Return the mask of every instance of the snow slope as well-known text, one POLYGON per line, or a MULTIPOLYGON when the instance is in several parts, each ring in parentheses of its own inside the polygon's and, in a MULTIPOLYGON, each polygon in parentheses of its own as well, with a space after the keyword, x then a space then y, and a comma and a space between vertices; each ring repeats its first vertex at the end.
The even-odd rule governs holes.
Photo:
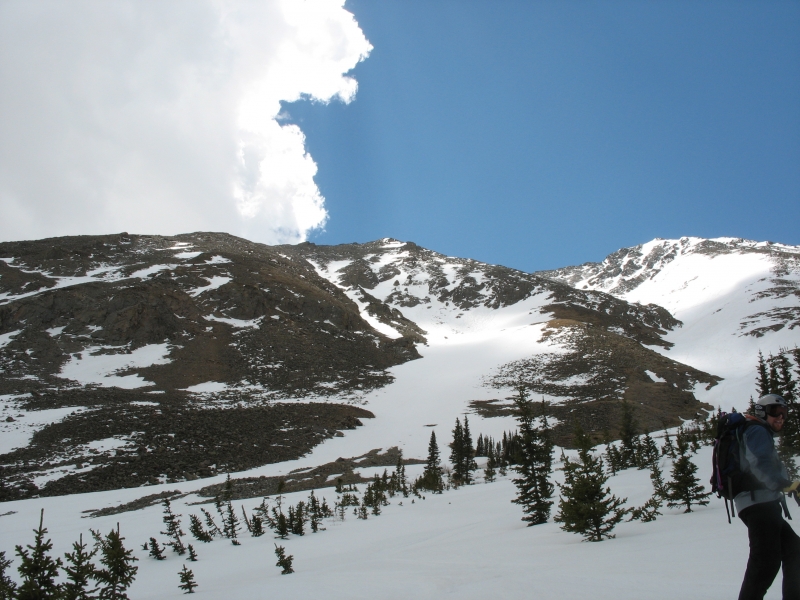
POLYGON ((722 377, 724 381, 709 390, 695 389, 698 399, 729 409, 746 407, 749 397, 755 393, 755 367, 759 350, 766 356, 797 347, 800 335, 800 247, 728 238, 709 240, 698 238, 682 238, 678 240, 657 239, 642 245, 621 250, 607 257, 603 263, 589 263, 546 273, 578 288, 605 291, 629 302, 661 305, 684 324, 664 337, 675 346, 668 350, 655 349, 675 360, 722 377))
MULTIPOLYGON (((624 523, 615 528, 616 538, 598 543, 584 543, 579 536, 562 531, 555 522, 528 528, 520 519, 520 508, 510 502, 516 491, 508 477, 492 484, 480 483, 411 503, 411 498, 395 497, 381 516, 361 521, 349 514, 344 521, 327 520, 326 531, 279 541, 294 558, 295 574, 283 577, 275 565, 274 540, 270 534, 255 539, 244 535, 238 548, 221 539, 208 544, 194 543, 200 558, 196 563, 185 562, 196 575, 198 598, 302 598, 361 599, 448 598, 481 599, 488 597, 558 599, 587 597, 614 600, 694 598, 721 599, 736 597, 747 558, 746 529, 738 522, 728 525, 722 504, 718 500, 689 514, 669 509, 653 523, 624 523)), ((81 511, 135 499, 143 490, 125 490, 86 495, 5 503, 2 509, 18 513, 0 517, 0 549, 11 555, 14 543, 29 542, 41 507, 57 553, 64 553, 81 532, 86 539, 90 527, 106 532, 120 523, 121 532, 140 560, 138 576, 129 596, 134 600, 179 598, 178 573, 185 561, 170 551, 166 561, 154 561, 140 545, 163 528, 160 506, 96 519, 81 519, 81 511)), ((608 481, 613 493, 629 498, 629 505, 643 504, 651 490, 646 471, 626 470, 608 481)), ((184 528, 190 512, 200 513, 192 495, 173 502, 173 511, 183 514, 184 528)), ((709 476, 710 448, 703 448, 695 458, 703 481, 709 476)), ((148 493, 178 488, 188 492, 195 483, 147 488, 148 493)), ((780 588, 776 583, 766 598, 780 598, 780 588)), ((305 492, 287 496, 292 504, 306 497, 305 492)), ((259 499, 240 502, 250 510, 259 499)), ((330 489, 322 491, 330 503, 334 497, 330 489)))

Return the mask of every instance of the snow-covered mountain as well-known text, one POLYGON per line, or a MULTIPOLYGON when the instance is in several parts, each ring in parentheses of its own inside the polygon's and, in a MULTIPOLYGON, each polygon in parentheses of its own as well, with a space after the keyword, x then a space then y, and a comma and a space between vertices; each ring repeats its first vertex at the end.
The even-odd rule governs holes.
POLYGON ((177 236, 98 236, 0 244, 0 419, 3 495, 57 494, 207 477, 226 470, 241 471, 311 453, 323 462, 395 445, 414 458, 425 455, 428 425, 446 423, 468 410, 488 435, 513 427, 508 400, 518 385, 550 401, 558 441, 566 445, 577 422, 597 439, 618 427, 622 399, 636 406, 639 423, 650 430, 671 426, 718 405, 743 407, 753 392, 754 364, 759 349, 766 355, 794 345, 797 320, 798 248, 733 240, 661 240, 613 254, 603 263, 533 274, 443 254, 390 238, 365 244, 265 246, 223 234, 200 233, 177 236))
MULTIPOLYGON (((88 528, 110 531, 117 524, 141 562, 131 598, 177 598, 182 556, 155 562, 140 545, 163 529, 158 498, 169 497, 185 521, 212 497, 230 469, 239 501, 249 511, 285 479, 290 503, 306 499, 310 486, 332 503, 334 480, 360 481, 395 465, 398 448, 405 458, 425 458, 431 431, 436 433, 445 460, 455 418, 468 414, 472 432, 497 437, 516 426, 507 401, 517 383, 552 402, 551 416, 562 444, 577 422, 599 437, 604 427, 616 432, 622 398, 634 406, 641 427, 673 426, 717 405, 743 407, 755 389, 755 358, 797 346, 799 248, 734 240, 658 240, 613 254, 602 263, 532 274, 445 255, 394 239, 337 246, 263 246, 217 233, 179 236, 113 236, 0 244, 0 476, 3 492, 31 497, 0 502, 0 551, 13 558, 15 544, 29 543, 41 509, 59 555, 88 528)), ((220 540, 199 546, 200 562, 189 564, 208 598, 286 596, 347 598, 538 597, 551 599, 589 595, 602 598, 733 597, 736 593, 748 551, 744 527, 727 525, 721 501, 688 515, 667 508, 655 523, 620 523, 615 540, 589 545, 552 523, 525 528, 509 475, 492 484, 479 483, 422 500, 395 498, 379 518, 325 522, 326 532, 280 541, 295 558, 295 575, 282 577, 274 566, 273 536, 243 537, 239 548, 220 540)), ((639 507, 652 493, 647 472, 630 469, 610 478, 611 491, 639 507)), ((709 448, 695 456, 702 482, 709 478, 709 448)), ((412 479, 422 467, 407 465, 412 479)))
POLYGON ((797 347, 800 333, 800 247, 730 238, 706 239, 686 237, 678 240, 657 239, 635 247, 622 249, 608 256, 604 261, 539 273, 582 289, 604 291, 632 303, 656 304, 667 309, 683 325, 670 331, 664 338, 673 345, 669 349, 660 351, 676 360, 722 377, 720 385, 708 390, 697 390, 699 398, 715 405, 742 407, 754 390, 754 366, 759 350, 766 356, 797 347))

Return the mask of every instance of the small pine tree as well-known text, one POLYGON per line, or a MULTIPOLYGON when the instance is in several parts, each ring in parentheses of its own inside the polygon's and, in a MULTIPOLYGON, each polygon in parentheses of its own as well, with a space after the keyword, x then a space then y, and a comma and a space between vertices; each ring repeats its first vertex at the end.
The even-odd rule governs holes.
POLYGON ((496 475, 496 463, 494 451, 493 447, 490 443, 486 445, 487 451, 487 459, 486 466, 484 470, 484 478, 486 482, 494 482, 496 475))
POLYGON ((770 393, 770 379, 765 360, 760 350, 759 351, 758 355, 757 376, 756 382, 757 384, 757 389, 759 397, 763 396, 770 393))
POLYGON ((471 484, 474 480, 472 473, 474 471, 478 468, 475 459, 474 461, 475 451, 469 427, 468 417, 465 414, 462 441, 463 446, 461 455, 462 455, 464 463, 463 468, 463 482, 466 484, 471 484))
POLYGON ((623 470, 632 467, 637 466, 636 459, 638 452, 638 446, 637 423, 634 417, 634 410, 626 401, 622 401, 622 419, 619 434, 620 438, 619 459, 619 466, 617 470, 623 470))
POLYGON ((648 432, 645 432, 643 438, 638 445, 638 450, 636 458, 637 465, 639 469, 653 468, 651 467, 659 461, 660 453, 658 446, 648 432))
POLYGON ((575 443, 580 454, 577 462, 564 457, 564 469, 565 483, 559 485, 561 492, 559 504, 559 512, 553 519, 561 524, 563 530, 581 534, 587 541, 598 541, 615 536, 610 533, 624 517, 628 511, 620 506, 627 500, 611 495, 610 488, 604 486, 609 477, 605 474, 602 459, 594 457, 591 452, 591 442, 581 428, 577 427, 575 437, 575 443))
POLYGON ((172 512, 169 499, 163 499, 164 513, 162 519, 166 527, 166 531, 159 532, 167 537, 171 540, 166 544, 171 547, 173 551, 180 555, 185 554, 186 550, 181 538, 185 534, 180 527, 180 515, 176 515, 172 512))
POLYGON ((665 426, 664 434, 664 438, 665 442, 661 452, 663 456, 668 456, 672 458, 676 457, 675 447, 669 434, 669 432, 665 426))
POLYGON ((293 565, 293 555, 285 555, 285 548, 276 544, 275 547, 275 553, 278 558, 276 565, 282 569, 281 574, 290 574, 294 572, 293 565))
POLYGON ((66 566, 62 567, 68 580, 62 585, 61 600, 91 600, 95 598, 96 588, 89 588, 89 581, 94 578, 96 567, 91 561, 96 553, 96 549, 87 553, 87 545, 83 543, 81 534, 78 542, 73 542, 73 552, 65 553, 66 566))
POLYGON ((689 458, 689 444, 685 436, 679 435, 676 437, 677 457, 673 463, 672 474, 672 481, 666 485, 666 495, 668 507, 673 508, 685 506, 685 513, 691 512, 692 505, 704 506, 709 504, 710 492, 704 492, 704 488, 696 477, 697 467, 689 458))
POLYGON ((195 550, 192 545, 193 544, 188 544, 187 547, 188 552, 190 561, 195 562, 198 560, 198 557, 195 550))
POLYGON ((132 563, 139 560, 132 555, 132 551, 125 549, 123 542, 124 538, 119 534, 119 525, 116 530, 112 529, 108 535, 103 538, 98 531, 90 530, 95 541, 95 548, 100 554, 100 562, 104 567, 95 571, 95 578, 101 586, 99 596, 100 600, 129 600, 126 591, 134 581, 138 568, 132 563))
POLYGON ((431 431, 431 436, 429 441, 428 456, 425 468, 421 477, 415 483, 415 488, 429 490, 434 493, 442 493, 443 488, 442 469, 440 459, 440 454, 435 434, 435 431, 431 431))
POLYGON ((463 472, 464 468, 464 463, 463 450, 464 446, 463 435, 463 429, 461 424, 459 418, 456 418, 456 423, 453 432, 453 440, 451 444, 451 449, 450 460, 453 470, 453 482, 457 485, 463 482, 464 476, 463 472))
POLYGON ((252 518, 252 526, 251 533, 253 537, 260 537, 265 533, 263 525, 263 519, 258 515, 254 514, 252 518))
POLYGON ((653 494, 643 506, 632 510, 629 521, 640 520, 643 522, 649 522, 653 521, 662 514, 659 510, 667 496, 667 493, 662 474, 658 461, 651 464, 651 472, 650 476, 653 487, 653 494))
POLYGON ((6 571, 13 561, 6 559, 5 552, 0 552, 0 600, 12 600, 15 596, 16 584, 6 572, 6 571))
POLYGON ((149 555, 157 560, 165 560, 165 557, 163 553, 163 548, 159 545, 157 540, 152 536, 149 541, 149 555))
POLYGON ((59 598, 61 591, 60 586, 55 583, 59 568, 62 564, 59 558, 53 559, 49 554, 52 549, 52 543, 50 539, 45 540, 44 537, 47 533, 47 529, 43 527, 43 516, 44 508, 40 514, 40 523, 38 529, 34 530, 35 537, 33 545, 27 545, 27 550, 18 544, 15 551, 22 561, 17 569, 23 580, 17 590, 15 598, 22 600, 36 600, 55 599, 59 598))
POLYGON ((529 526, 546 523, 550 516, 554 486, 551 481, 553 444, 551 440, 546 415, 547 404, 543 401, 541 411, 544 425, 540 428, 534 424, 533 409, 524 389, 520 387, 518 396, 515 400, 517 408, 517 418, 520 426, 519 433, 520 460, 516 468, 519 477, 513 480, 519 494, 511 501, 522 506, 524 515, 522 520, 527 522, 529 526))
POLYGON ((204 516, 208 529, 208 533, 210 537, 218 536, 222 537, 223 535, 222 531, 217 525, 214 520, 212 515, 208 511, 203 508, 200 509, 204 516))
POLYGON ((230 539, 233 545, 241 545, 238 541, 238 532, 241 527, 241 525, 230 500, 225 503, 225 517, 223 523, 223 531, 226 537, 230 539))
MULTIPOLYGON (((209 532, 205 530, 199 517, 194 514, 190 514, 190 524, 189 529, 191 534, 199 541, 206 543, 212 542, 213 538, 209 532)), ((209 519, 210 515, 208 515, 209 519)))
POLYGON ((178 574, 180 578, 181 583, 178 587, 183 590, 185 594, 189 594, 194 593, 194 589, 199 586, 195 581, 193 572, 187 568, 184 563, 182 570, 178 574))

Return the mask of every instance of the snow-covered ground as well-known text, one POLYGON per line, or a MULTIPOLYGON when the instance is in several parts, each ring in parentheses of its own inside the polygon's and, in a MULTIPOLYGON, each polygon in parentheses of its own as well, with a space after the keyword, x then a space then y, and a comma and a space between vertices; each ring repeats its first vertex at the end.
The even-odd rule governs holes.
MULTIPOLYGON (((688 598, 726 599, 736 597, 747 558, 747 535, 742 523, 728 524, 721 500, 690 514, 666 509, 654 523, 622 523, 615 530, 617 538, 597 543, 582 542, 579 536, 562 531, 555 522, 526 528, 518 506, 510 502, 516 490, 508 477, 491 484, 480 483, 417 500, 395 496, 382 515, 362 521, 349 514, 344 522, 327 519, 324 531, 278 542, 294 557, 295 574, 282 576, 275 563, 273 535, 253 538, 244 533, 239 548, 219 539, 207 545, 193 540, 200 561, 191 563, 169 551, 165 562, 152 560, 140 547, 151 535, 162 540, 161 506, 99 518, 84 518, 82 511, 110 506, 164 490, 191 491, 207 481, 45 499, 3 503, 0 513, 17 512, 0 518, 0 549, 12 556, 14 543, 30 543, 42 507, 55 551, 61 556, 82 532, 85 540, 91 527, 105 533, 118 523, 128 546, 134 549, 140 569, 130 595, 132 599, 179 598, 178 573, 184 563, 195 572, 199 597, 215 598, 322 597, 334 599, 375 598, 542 598, 661 599, 688 598)), ((612 493, 628 498, 628 506, 641 505, 652 492, 647 472, 630 469, 610 478, 612 493)), ((191 513, 199 514, 196 495, 173 501, 173 511, 182 514, 185 530, 191 513)), ((703 448, 695 458, 702 481, 709 477, 710 448, 703 448)), ((308 496, 303 492, 286 496, 292 504, 308 496)), ((238 501, 250 511, 261 499, 238 501)), ((779 583, 774 585, 767 598, 780 598, 779 583)), ((333 503, 333 489, 317 492, 333 503)), ((421 467, 407 469, 413 477, 421 467)))

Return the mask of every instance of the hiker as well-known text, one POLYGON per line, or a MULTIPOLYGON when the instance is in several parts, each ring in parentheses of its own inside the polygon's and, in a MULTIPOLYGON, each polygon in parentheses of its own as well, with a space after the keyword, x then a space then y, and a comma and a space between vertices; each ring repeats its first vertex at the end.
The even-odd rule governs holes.
POLYGON ((755 416, 748 416, 750 423, 744 431, 740 462, 741 470, 751 476, 752 488, 736 495, 734 500, 739 516, 748 529, 750 553, 744 578, 738 600, 762 600, 781 567, 783 567, 783 600, 800 600, 800 539, 783 517, 783 511, 789 518, 784 492, 797 497, 800 481, 789 481, 786 468, 779 459, 772 439, 782 430, 788 416, 788 406, 781 396, 774 394, 766 394, 755 403, 755 416))

